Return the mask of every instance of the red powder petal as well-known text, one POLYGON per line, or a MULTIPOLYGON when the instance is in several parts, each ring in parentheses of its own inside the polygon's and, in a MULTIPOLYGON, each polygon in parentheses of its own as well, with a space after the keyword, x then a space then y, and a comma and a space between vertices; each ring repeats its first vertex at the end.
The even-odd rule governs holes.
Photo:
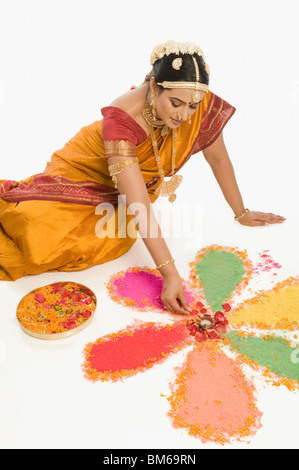
POLYGON ((152 323, 147 323, 134 328, 121 331, 117 334, 107 335, 106 337, 100 338, 86 348, 86 361, 83 367, 87 376, 93 380, 117 380, 126 376, 135 374, 139 371, 143 371, 151 367, 156 363, 161 362, 166 356, 182 347, 189 336, 189 332, 184 323, 180 322, 176 322, 171 325, 159 326, 152 323))

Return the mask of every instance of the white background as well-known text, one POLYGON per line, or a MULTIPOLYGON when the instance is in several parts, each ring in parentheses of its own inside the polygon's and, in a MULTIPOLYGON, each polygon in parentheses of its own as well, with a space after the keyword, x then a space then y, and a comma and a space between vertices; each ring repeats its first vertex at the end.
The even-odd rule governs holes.
MULTIPOLYGON (((298 156, 299 92, 298 25, 299 5, 297 0, 252 0, 246 3, 235 0, 197 0, 164 2, 72 0, 32 1, 1 1, 0 5, 0 143, 1 179, 19 180, 43 171, 53 152, 63 146, 80 128, 102 118, 99 110, 134 85, 139 85, 150 68, 150 53, 154 46, 169 39, 194 42, 202 48, 211 70, 210 89, 236 107, 237 111, 224 130, 225 140, 235 170, 245 206, 252 209, 284 215, 287 220, 281 225, 251 228, 236 223, 202 154, 194 155, 182 171, 184 178, 173 210, 163 200, 155 205, 167 214, 179 214, 187 205, 200 222, 190 236, 168 236, 169 225, 165 226, 166 237, 181 274, 186 278, 189 272, 188 263, 202 246, 214 243, 247 249, 253 257, 268 248, 285 270, 281 277, 299 274, 298 251, 298 156)), ((134 313, 113 304, 107 295, 104 285, 111 274, 132 265, 154 265, 140 238, 131 251, 118 260, 75 274, 54 273, 24 278, 13 283, 1 282, 0 372, 1 376, 0 407, 0 448, 180 448, 193 449, 210 447, 171 427, 166 415, 168 408, 167 401, 159 395, 169 393, 168 383, 173 377, 173 367, 180 362, 178 357, 122 384, 91 384, 83 378, 80 368, 84 345, 104 334, 123 328, 137 317, 134 313), (22 296, 36 286, 68 278, 89 285, 98 296, 99 308, 91 325, 81 333, 63 341, 45 342, 26 336, 19 328, 15 318, 15 309, 22 296)), ((296 447, 298 432, 298 394, 268 387, 259 394, 259 407, 264 412, 263 427, 248 447, 296 447)), ((156 315, 141 316, 142 319, 158 319, 156 315)))

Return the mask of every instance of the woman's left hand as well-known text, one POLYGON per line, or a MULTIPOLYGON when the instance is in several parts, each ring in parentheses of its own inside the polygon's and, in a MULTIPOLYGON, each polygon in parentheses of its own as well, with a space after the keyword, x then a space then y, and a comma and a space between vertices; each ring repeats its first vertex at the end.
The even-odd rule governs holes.
POLYGON ((248 213, 238 220, 239 223, 243 225, 252 226, 258 226, 284 222, 286 219, 282 216, 276 215, 272 213, 259 212, 255 211, 249 211, 248 213))

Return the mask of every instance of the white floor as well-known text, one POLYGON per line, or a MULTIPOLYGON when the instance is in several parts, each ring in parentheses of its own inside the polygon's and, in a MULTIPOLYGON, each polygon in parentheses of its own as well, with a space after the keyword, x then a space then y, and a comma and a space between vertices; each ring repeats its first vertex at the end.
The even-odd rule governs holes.
MULTIPOLYGON (((80 128, 102 118, 99 110, 129 88, 142 82, 150 67, 148 56, 155 45, 170 39, 196 42, 203 48, 211 70, 211 90, 238 108, 237 112, 223 132, 236 173, 245 206, 251 209, 284 215, 287 220, 281 225, 251 228, 236 223, 202 155, 194 155, 183 169, 184 180, 171 213, 167 201, 158 201, 157 210, 161 207, 161 226, 182 277, 188 278, 189 265, 198 249, 214 243, 247 249, 249 257, 256 261, 260 252, 267 249, 282 266, 277 281, 299 273, 298 238, 299 231, 298 202, 298 134, 299 116, 298 1, 289 0, 285 6, 280 0, 252 0, 247 8, 237 0, 189 1, 187 10, 182 13, 180 0, 173 0, 172 5, 153 0, 147 16, 139 0, 102 2, 95 0, 57 1, 17 0, 2 7, 0 37, 2 43, 0 87, 1 167, 0 178, 20 180, 43 170, 52 153, 63 146, 80 128), (109 79, 103 83, 104 73, 109 79)), ((84 378, 81 369, 83 348, 89 342, 132 323, 136 314, 112 302, 104 285, 111 275, 130 266, 154 265, 140 238, 130 252, 113 262, 73 274, 55 273, 23 278, 13 283, 0 282, 0 447, 5 448, 198 449, 213 447, 189 436, 184 431, 173 429, 167 417, 168 401, 159 394, 169 395, 169 383, 174 377, 174 368, 182 363, 185 352, 172 356, 166 362, 121 383, 91 383, 84 378), (93 289, 98 298, 98 308, 91 324, 78 335, 59 341, 41 341, 26 335, 19 327, 15 314, 17 305, 22 296, 37 286, 64 279, 81 282, 93 289)), ((283 388, 265 387, 258 381, 258 406, 263 413, 263 426, 246 448, 298 448, 299 422, 299 395, 283 388)), ((160 320, 162 316, 144 313, 136 315, 143 320, 160 320)), ((272 278, 265 275, 261 281, 260 288, 270 288, 272 278)), ((242 443, 226 447, 243 447, 242 443)))
MULTIPOLYGON (((0 367, 1 379, 0 402, 1 425, 0 448, 33 448, 166 449, 195 449, 217 447, 211 444, 203 444, 183 431, 174 429, 166 415, 169 408, 167 399, 159 394, 170 395, 169 384, 175 377, 175 367, 181 364, 187 351, 170 357, 164 364, 155 366, 152 370, 126 380, 122 383, 93 383, 84 378, 81 368, 83 357, 82 353, 85 345, 103 335, 123 328, 137 318, 143 320, 168 321, 168 314, 136 313, 113 302, 108 296, 104 283, 108 281, 110 275, 130 266, 154 265, 139 238, 132 250, 122 257, 105 265, 94 267, 83 272, 71 273, 47 273, 34 277, 27 277, 12 283, 0 282, 0 294, 2 302, 0 349, 0 367), (40 285, 64 279, 81 282, 93 289, 98 298, 98 306, 94 319, 86 329, 70 338, 53 341, 40 340, 29 336, 20 329, 15 314, 17 304, 24 294, 40 285)), ((274 259, 283 266, 279 271, 277 281, 299 273, 298 256, 294 259, 294 248, 297 242, 298 222, 290 213, 285 224, 252 229, 233 222, 223 205, 210 202, 202 206, 202 240, 198 240, 198 248, 214 243, 247 249, 249 256, 255 263, 261 250, 269 249, 274 259)), ((262 427, 250 444, 233 443, 225 447, 239 448, 294 448, 298 446, 299 393, 289 391, 281 387, 276 388, 257 380, 256 384, 258 391, 257 401, 259 409, 263 412, 262 427)), ((182 277, 188 278, 189 269, 188 264, 195 254, 195 238, 189 241, 185 249, 183 240, 168 240, 182 277)), ((259 288, 271 287, 272 275, 267 273, 259 288)), ((164 201, 160 204, 167 211, 164 201)))

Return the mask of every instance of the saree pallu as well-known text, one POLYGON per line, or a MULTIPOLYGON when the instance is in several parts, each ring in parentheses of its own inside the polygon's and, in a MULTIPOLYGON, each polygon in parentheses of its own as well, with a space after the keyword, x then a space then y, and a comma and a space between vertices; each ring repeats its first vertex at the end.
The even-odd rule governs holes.
MULTIPOLYGON (((112 181, 109 173, 102 135, 102 119, 82 128, 63 148, 54 152, 44 172, 19 182, 8 180, 0 182, 0 280, 14 280, 29 274, 38 274, 48 271, 73 271, 80 270, 115 259, 129 250, 135 242, 137 236, 124 236, 124 225, 132 224, 133 216, 126 213, 124 217, 119 217, 119 194, 112 181), (100 218, 97 205, 108 202, 114 209, 115 225, 115 236, 100 238, 96 232, 96 227, 100 218)), ((213 93, 207 92, 191 119, 191 125, 186 121, 179 126, 177 135, 175 173, 179 171, 192 155, 211 145, 217 138, 230 118, 235 113, 235 108, 213 93)), ((161 183, 150 136, 136 147, 139 165, 152 203, 158 198, 155 191, 161 183)), ((171 174, 171 151, 172 139, 170 131, 163 139, 160 129, 155 130, 162 165, 166 177, 171 174)))

